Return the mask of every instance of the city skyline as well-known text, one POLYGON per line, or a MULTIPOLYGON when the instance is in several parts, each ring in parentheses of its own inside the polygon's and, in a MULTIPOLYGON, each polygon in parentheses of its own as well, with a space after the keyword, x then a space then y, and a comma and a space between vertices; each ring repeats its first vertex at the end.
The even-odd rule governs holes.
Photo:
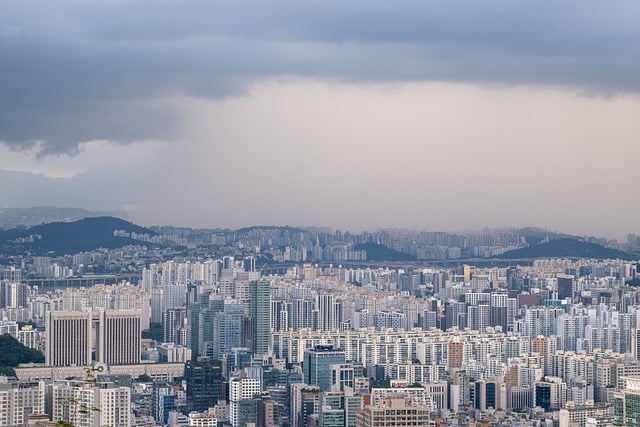
POLYGON ((639 157, 640 70, 637 19, 640 7, 630 2, 542 2, 535 5, 502 1, 450 3, 407 1, 392 5, 379 2, 355 2, 347 6, 334 2, 299 3, 283 1, 240 5, 230 2, 124 2, 84 4, 10 1, 4 5, 0 28, 0 52, 10 65, 0 70, 0 91, 3 95, 0 117, 0 188, 5 206, 21 207, 51 204, 105 210, 125 210, 135 223, 234 228, 256 224, 322 225, 358 231, 390 227, 449 231, 490 227, 538 226, 573 234, 614 237, 622 241, 627 233, 638 233, 635 211, 640 207, 632 173, 639 157))

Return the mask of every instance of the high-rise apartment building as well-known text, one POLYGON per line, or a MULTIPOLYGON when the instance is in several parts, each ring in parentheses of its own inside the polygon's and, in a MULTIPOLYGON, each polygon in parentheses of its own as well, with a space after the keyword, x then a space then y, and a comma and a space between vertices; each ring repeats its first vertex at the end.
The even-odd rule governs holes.
POLYGON ((53 421, 64 421, 78 427, 97 427, 101 426, 128 427, 132 425, 131 408, 131 389, 127 387, 119 387, 110 382, 66 381, 58 381, 48 385, 46 391, 47 412, 51 415, 53 421))
POLYGON ((4 376, 0 376, 0 427, 18 426, 27 425, 29 415, 45 414, 44 404, 45 398, 44 387, 43 383, 33 382, 14 381, 4 376))
POLYGON ((170 308, 167 311, 162 313, 163 342, 170 342, 178 344, 181 344, 179 332, 184 326, 187 315, 186 307, 170 308))
POLYGON ((29 291, 29 286, 18 282, 5 280, 0 282, 0 307, 4 307, 15 308, 27 306, 27 298, 29 291))

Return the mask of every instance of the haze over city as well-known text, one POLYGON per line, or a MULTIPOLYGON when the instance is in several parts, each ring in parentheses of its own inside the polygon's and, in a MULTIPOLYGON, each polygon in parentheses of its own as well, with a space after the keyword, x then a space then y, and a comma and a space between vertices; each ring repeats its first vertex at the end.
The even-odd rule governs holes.
POLYGON ((418 2, 269 2, 141 2, 5 1, 0 8, 0 189, 4 205, 15 207, 51 205, 128 211, 130 218, 142 224, 167 224, 209 227, 237 227, 255 224, 323 225, 357 230, 387 227, 452 230, 490 226, 541 226, 565 232, 623 238, 628 232, 639 232, 636 213, 640 204, 634 172, 640 157, 640 3, 623 1, 517 2, 508 1, 418 2))

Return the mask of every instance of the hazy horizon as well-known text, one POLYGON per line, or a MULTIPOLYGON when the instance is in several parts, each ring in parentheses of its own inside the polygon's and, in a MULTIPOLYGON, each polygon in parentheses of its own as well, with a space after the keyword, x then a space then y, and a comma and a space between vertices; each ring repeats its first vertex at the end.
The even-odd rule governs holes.
POLYGON ((417 2, 274 2, 186 1, 51 2, 9 0, 0 15, 0 53, 6 66, 0 69, 0 192, 3 206, 21 207, 53 204, 98 210, 124 210, 135 223, 216 228, 263 224, 328 226, 335 229, 366 230, 389 227, 438 231, 535 226, 570 234, 624 239, 628 233, 640 233, 636 212, 640 209, 634 172, 640 157, 640 4, 622 1, 516 2, 509 1, 417 2))

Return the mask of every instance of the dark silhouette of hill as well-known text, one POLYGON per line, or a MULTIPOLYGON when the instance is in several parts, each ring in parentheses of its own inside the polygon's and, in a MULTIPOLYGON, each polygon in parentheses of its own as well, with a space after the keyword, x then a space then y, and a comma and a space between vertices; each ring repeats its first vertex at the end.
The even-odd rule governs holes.
POLYGON ((367 254, 367 260, 380 261, 408 261, 415 260, 416 258, 408 254, 395 250, 383 245, 370 243, 361 244, 355 245, 354 249, 359 250, 365 250, 367 254))
POLYGON ((617 259, 632 260, 636 259, 633 255, 614 249, 605 247, 600 245, 571 238, 559 238, 561 239, 552 240, 527 247, 507 252, 495 258, 510 259, 547 258, 583 258, 606 259, 617 259))
MULTIPOLYGON (((30 253, 34 255, 59 255, 70 254, 102 248, 111 249, 129 245, 141 244, 141 241, 126 237, 114 236, 114 231, 121 230, 131 233, 147 234, 151 236, 157 235, 153 231, 118 218, 106 216, 81 219, 73 222, 57 222, 39 225, 27 228, 18 228, 4 231, 0 231, 0 252, 8 254, 30 253)), ((154 245, 143 243, 150 246, 154 245)))

